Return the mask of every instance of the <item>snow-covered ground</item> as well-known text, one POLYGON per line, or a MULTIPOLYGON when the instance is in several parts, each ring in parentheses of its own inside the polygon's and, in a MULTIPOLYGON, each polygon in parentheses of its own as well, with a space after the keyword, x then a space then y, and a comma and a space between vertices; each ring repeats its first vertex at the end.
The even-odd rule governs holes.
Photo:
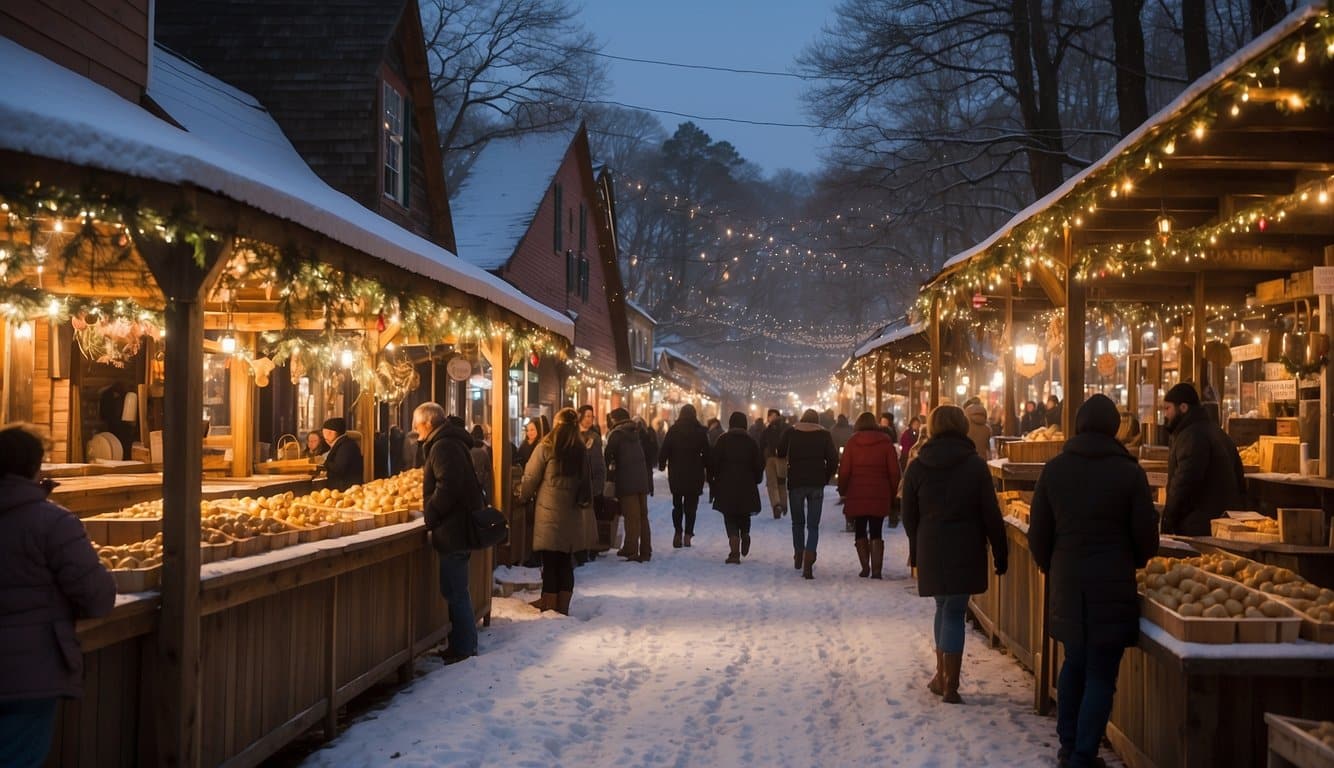
MULTIPOLYGON (((900 528, 888 534, 885 582, 857 578, 856 556, 829 488, 814 581, 806 581, 793 569, 789 519, 775 521, 767 511, 753 520, 751 556, 741 565, 724 565, 727 547, 720 514, 701 508, 693 548, 671 549, 670 499, 661 476, 650 507, 655 549, 651 564, 628 563, 605 557, 578 570, 571 617, 536 613, 525 594, 495 599, 492 626, 481 631, 481 656, 447 668, 433 657, 419 662, 420 677, 381 709, 366 715, 305 762, 313 766, 759 766, 1055 766, 1054 719, 1037 716, 1032 709, 1032 678, 1008 655, 985 647, 982 635, 970 631, 961 688, 965 706, 946 705, 924 689, 933 667, 930 600, 919 598, 905 568, 907 543, 900 528)), ((530 569, 513 580, 527 581, 536 573, 530 569)))

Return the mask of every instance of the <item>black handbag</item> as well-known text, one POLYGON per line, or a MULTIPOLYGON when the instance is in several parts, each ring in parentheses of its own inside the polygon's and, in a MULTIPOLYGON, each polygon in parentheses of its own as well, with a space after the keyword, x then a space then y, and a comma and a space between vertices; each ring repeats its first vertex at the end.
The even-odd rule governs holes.
MULTIPOLYGON (((504 514, 493 506, 485 503, 484 489, 474 470, 471 476, 474 480, 473 509, 467 514, 464 527, 465 539, 464 543, 467 550, 484 550, 499 545, 509 537, 509 526, 504 514)), ((445 554, 459 550, 444 536, 445 523, 442 522, 430 530, 431 545, 438 553, 445 554)), ((467 466, 472 467, 470 455, 467 466)))

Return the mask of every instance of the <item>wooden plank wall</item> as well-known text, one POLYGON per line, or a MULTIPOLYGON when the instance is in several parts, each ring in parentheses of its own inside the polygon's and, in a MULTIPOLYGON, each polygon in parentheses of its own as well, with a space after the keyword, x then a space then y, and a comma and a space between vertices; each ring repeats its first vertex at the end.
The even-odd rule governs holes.
POLYGON ((0 7, 0 28, 4 35, 35 52, 111 90, 129 101, 139 103, 148 79, 148 0, 6 0, 0 7))
POLYGON ((53 448, 48 460, 54 463, 70 462, 70 378, 52 379, 51 336, 53 330, 49 322, 35 321, 34 325, 33 348, 33 371, 31 391, 31 422, 48 428, 53 442, 53 448))

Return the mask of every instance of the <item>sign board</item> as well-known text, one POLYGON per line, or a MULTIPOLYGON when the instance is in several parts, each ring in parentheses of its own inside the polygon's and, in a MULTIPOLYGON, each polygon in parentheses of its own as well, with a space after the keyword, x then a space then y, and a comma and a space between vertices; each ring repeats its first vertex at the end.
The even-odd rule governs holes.
POLYGON ((468 380, 472 374, 472 365, 470 361, 464 357, 460 356, 454 356, 447 364, 447 373, 451 380, 459 382, 468 380))
POLYGON ((1296 401, 1298 397, 1297 390, 1297 383, 1295 379, 1287 379, 1289 380, 1256 382, 1257 398, 1260 402, 1271 402, 1296 401))
POLYGON ((1230 347, 1232 363, 1238 363, 1245 362, 1262 358, 1264 353, 1263 344, 1259 343, 1253 343, 1230 347))
POLYGON ((1313 281, 1314 293, 1317 295, 1334 295, 1334 267, 1328 266, 1317 266, 1313 268, 1313 281))
POLYGON ((1107 352, 1098 356, 1096 362, 1096 367, 1099 375, 1105 378, 1111 377, 1115 374, 1117 366, 1117 362, 1115 357, 1107 352))

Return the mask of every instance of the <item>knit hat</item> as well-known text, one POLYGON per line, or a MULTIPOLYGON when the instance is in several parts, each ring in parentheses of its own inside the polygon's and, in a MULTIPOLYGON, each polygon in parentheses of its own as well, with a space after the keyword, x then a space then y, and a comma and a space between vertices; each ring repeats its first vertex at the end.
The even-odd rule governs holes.
POLYGON ((1201 403, 1198 393, 1192 384, 1188 382, 1181 382, 1172 387, 1164 397, 1164 402, 1175 404, 1185 404, 1193 407, 1201 403))
POLYGON ((1076 416, 1075 427, 1076 434, 1087 432, 1096 432, 1115 437, 1119 429, 1121 423, 1119 410, 1111 399, 1101 394, 1094 394, 1079 409, 1076 416))
POLYGON ((609 415, 612 424, 619 424, 630 420, 630 413, 624 408, 616 408, 611 411, 609 415))
POLYGON ((737 429, 735 428, 746 429, 748 426, 748 420, 746 414, 739 411, 734 411, 729 417, 729 428, 737 429))
POLYGON ((335 417, 327 419, 323 423, 322 428, 334 431, 339 434, 344 434, 347 430, 347 424, 346 419, 339 417, 335 417))

